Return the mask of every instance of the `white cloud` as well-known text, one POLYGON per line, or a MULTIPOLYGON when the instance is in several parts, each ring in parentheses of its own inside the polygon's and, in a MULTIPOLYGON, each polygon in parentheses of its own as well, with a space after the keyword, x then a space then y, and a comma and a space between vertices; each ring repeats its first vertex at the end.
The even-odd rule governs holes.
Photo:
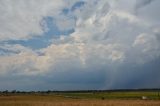
POLYGON ((25 75, 41 75, 49 73, 53 74, 58 72, 62 72, 66 73, 75 70, 88 72, 93 72, 100 69, 105 70, 108 76, 113 76, 116 74, 114 70, 117 66, 136 65, 140 63, 146 64, 160 56, 160 42, 159 38, 160 33, 158 24, 155 24, 155 20, 158 16, 151 16, 147 14, 148 9, 153 8, 153 4, 155 5, 156 0, 151 2, 140 2, 124 0, 117 1, 101 0, 96 3, 89 0, 86 0, 84 6, 77 8, 73 11, 68 14, 74 16, 70 17, 63 15, 59 15, 60 12, 64 7, 71 8, 75 1, 68 1, 66 2, 57 0, 53 2, 44 0, 41 0, 42 3, 38 2, 38 4, 34 0, 28 1, 17 1, 15 4, 12 1, 3 1, 7 8, 3 7, 0 10, 5 10, 6 16, 3 14, 4 17, 0 18, 0 23, 2 23, 0 26, 0 35, 1 40, 16 39, 26 39, 32 37, 33 33, 37 35, 43 33, 43 28, 40 24, 43 18, 47 16, 51 16, 55 18, 57 25, 60 30, 66 30, 74 28, 75 32, 67 36, 61 35, 59 39, 53 39, 52 44, 45 48, 35 51, 29 48, 25 47, 21 45, 11 45, 7 44, 1 46, 1 48, 12 51, 16 52, 9 55, 0 56, 0 61, 1 73, 11 73, 25 75), (113 73, 107 70, 108 69, 113 70, 113 73), (14 9, 10 10, 11 6, 14 9), (137 5, 139 9, 135 8, 137 5), (71 19, 75 17, 76 20, 71 19), (143 8, 140 7, 143 5, 143 8), (12 2, 14 5, 12 6, 12 2), (24 4, 29 3, 26 5, 24 4), (124 4, 127 3, 128 5, 124 4))
POLYGON ((135 40, 133 46, 136 47, 134 46, 141 47, 142 45, 143 49, 142 51, 147 52, 153 50, 158 50, 159 48, 159 42, 156 37, 155 35, 151 34, 141 33, 143 34, 138 35, 135 40))
MULTIPOLYGON (((72 26, 74 22, 67 22, 72 20, 68 19, 65 22, 65 16, 60 18, 64 19, 65 24, 61 20, 57 20, 57 24, 60 29, 64 30, 67 28, 74 28, 76 31, 67 37, 60 37, 60 39, 56 40, 56 44, 54 43, 47 47, 39 51, 43 54, 42 56, 38 55, 37 52, 22 46, 18 45, 9 47, 5 46, 4 48, 14 51, 19 51, 19 54, 14 55, 6 58, 11 61, 13 59, 17 56, 17 60, 21 62, 22 56, 25 61, 25 65, 29 61, 35 64, 26 65, 31 68, 27 70, 31 70, 33 68, 37 70, 48 70, 51 68, 54 70, 59 68, 57 64, 65 64, 65 67, 72 67, 72 62, 80 65, 78 66, 86 67, 90 66, 91 60, 95 59, 97 63, 97 66, 101 64, 109 64, 117 62, 120 64, 124 61, 132 61, 136 63, 136 59, 127 56, 130 54, 136 54, 138 58, 142 58, 140 56, 142 53, 144 56, 148 54, 147 52, 152 50, 157 53, 152 55, 158 56, 158 42, 155 36, 151 34, 147 34, 148 33, 153 33, 151 29, 152 25, 148 26, 148 24, 143 24, 149 22, 143 20, 134 14, 130 13, 124 9, 118 10, 114 7, 117 6, 116 2, 99 1, 97 5, 94 4, 94 2, 88 2, 82 7, 76 9, 73 14, 77 17, 76 26, 72 26), (142 52, 138 51, 138 50, 142 44, 144 48, 142 52), (145 31, 147 32, 145 34, 139 34, 145 31)), ((48 1, 43 1, 44 3, 39 5, 39 8, 42 8, 42 13, 38 11, 40 9, 35 8, 33 12, 29 13, 27 9, 28 15, 30 17, 39 17, 43 18, 44 16, 53 15, 52 13, 56 14, 58 19, 58 15, 57 15, 64 5, 62 1, 57 1, 58 4, 53 4, 48 1), (54 11, 58 11, 58 13, 54 13, 54 11)), ((31 9, 36 6, 38 6, 34 1, 30 1, 26 8, 30 7, 31 9)), ((17 3, 22 3, 23 9, 19 10, 23 17, 27 13, 22 14, 24 7, 25 9, 24 1, 17 3)), ((21 8, 17 4, 13 8, 18 9, 21 8)), ((15 29, 16 37, 21 37, 15 29)), ((34 29, 34 28, 27 26, 26 28, 34 29)), ((19 34, 26 36, 30 36, 27 34, 19 34)), ((20 24, 27 25, 21 21, 20 24)), ((6 37, 13 37, 10 35, 6 35, 6 37)), ((11 5, 11 1, 6 5, 11 5)), ((34 18, 29 18, 27 19, 31 20, 34 18)), ((68 71, 70 69, 64 68, 68 71)), ((40 23, 40 20, 36 21, 40 23)), ((28 33, 33 31, 27 31, 28 33)), ((19 17, 18 12, 14 12, 17 13, 19 17)), ((20 18, 15 18, 18 20, 20 18)), ((13 22, 18 22, 14 20, 13 22)), ((21 30, 20 30, 22 32, 26 32, 21 30)), ((142 60, 146 58, 145 56, 142 60)), ((19 66, 24 66, 23 64, 19 66)), ((34 24, 38 26, 38 24, 34 24)), ((36 72, 42 72, 38 71, 36 72)))
POLYGON ((56 17, 59 19, 56 19, 56 23, 58 28, 59 28, 60 31, 65 31, 69 30, 74 29, 75 25, 75 19, 71 17, 62 16, 58 16, 60 17, 56 17))
POLYGON ((7 40, 24 39, 28 39, 33 37, 34 36, 41 35, 45 30, 45 25, 43 25, 42 21, 45 17, 50 16, 52 17, 58 15, 65 6, 65 2, 62 0, 53 0, 55 1, 47 0, 41 0, 37 1, 33 0, 1 0, 0 3, 0 15, 1 13, 0 22, 0 40, 7 40))
POLYGON ((139 45, 143 44, 142 45, 148 42, 149 39, 147 37, 149 36, 146 34, 142 34, 138 36, 137 37, 133 45, 134 46, 141 44, 139 45))
POLYGON ((151 34, 143 33, 139 35, 138 35, 135 40, 133 44, 134 49, 137 51, 138 51, 138 56, 142 56, 138 58, 141 59, 139 60, 143 63, 145 63, 147 61, 153 60, 158 57, 160 56, 159 52, 160 50, 159 40, 157 40, 155 35, 151 34))

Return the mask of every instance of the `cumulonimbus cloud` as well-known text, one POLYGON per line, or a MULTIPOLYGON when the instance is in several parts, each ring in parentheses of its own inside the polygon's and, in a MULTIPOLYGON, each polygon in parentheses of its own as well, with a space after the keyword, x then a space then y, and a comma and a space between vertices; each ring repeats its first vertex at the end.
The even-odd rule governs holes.
MULTIPOLYGON (((125 5, 121 3, 129 3, 125 0, 122 0, 119 2, 105 0, 101 0, 97 2, 88 1, 84 1, 84 4, 78 8, 75 8, 74 11, 70 9, 75 2, 68 2, 68 7, 64 1, 51 2, 43 0, 43 2, 37 5, 34 0, 29 1, 23 1, 21 2, 17 0, 18 4, 15 4, 15 6, 11 6, 12 1, 4 1, 2 2, 8 6, 4 7, 0 10, 5 10, 6 15, 0 19, 0 23, 4 22, 4 26, 0 26, 2 31, 0 33, 2 40, 26 39, 34 37, 32 34, 39 35, 44 32, 42 25, 40 23, 43 17, 51 16, 56 19, 59 17, 66 17, 63 21, 67 20, 64 26, 61 20, 57 20, 57 25, 61 30, 74 29, 74 32, 66 36, 62 35, 57 39, 53 38, 52 42, 48 47, 41 49, 37 50, 33 50, 20 44, 16 45, 4 44, 0 47, 4 50, 4 49, 9 51, 5 55, 1 55, 0 58, 1 75, 7 75, 11 74, 19 76, 33 76, 35 77, 43 75, 48 78, 43 80, 55 80, 58 78, 54 75, 63 76, 68 82, 63 82, 65 83, 73 83, 69 77, 75 77, 67 75, 67 73, 72 73, 71 75, 79 75, 75 73, 83 74, 85 79, 91 81, 86 77, 90 74, 87 73, 103 73, 104 80, 98 76, 97 83, 103 82, 103 87, 116 87, 117 83, 122 84, 124 88, 126 84, 134 80, 134 79, 126 77, 129 79, 128 81, 124 78, 120 78, 127 74, 125 73, 130 73, 129 76, 135 75, 139 79, 138 75, 143 75, 138 72, 134 73, 133 67, 144 66, 149 63, 156 60, 160 55, 160 49, 159 30, 160 26, 154 23, 153 20, 146 18, 142 19, 143 14, 134 14, 136 13, 132 11, 140 11, 139 13, 141 13, 141 7, 145 5, 151 6, 150 3, 155 1, 148 0, 140 2, 134 2, 133 7, 124 7, 119 5, 125 5), (69 12, 62 15, 61 12, 65 8, 67 8, 69 12), (13 9, 14 14, 8 13, 11 12, 10 8, 14 8, 13 9), (126 66, 132 66, 131 72, 126 66), (23 8, 20 10, 19 2, 21 3, 23 8), (64 16, 67 14, 72 15, 72 17, 64 16), (15 30, 11 25, 16 25, 15 30), (14 20, 9 20, 11 16, 14 20), (29 5, 23 5, 27 2, 29 5), (30 12, 30 9, 35 11, 30 12), (20 31, 19 29, 22 27, 20 31), (112 77, 116 76, 116 78, 112 77), (23 20, 28 19, 25 21, 23 20), (77 70, 79 71, 72 71, 77 70)), ((95 75, 92 79, 94 84, 95 75)), ((72 79, 78 81, 83 79, 79 78, 78 80, 72 79)), ((59 83, 63 83, 62 79, 59 83)), ((148 73, 152 70, 147 70, 148 73)), ((140 71, 143 73, 144 69, 140 71)), ((85 81, 82 81, 83 84, 85 81)))

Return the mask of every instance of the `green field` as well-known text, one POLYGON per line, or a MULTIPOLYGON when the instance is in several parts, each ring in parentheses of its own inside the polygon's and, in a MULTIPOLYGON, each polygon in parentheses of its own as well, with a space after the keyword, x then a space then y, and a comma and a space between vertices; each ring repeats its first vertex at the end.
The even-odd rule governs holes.
POLYGON ((59 92, 43 93, 17 93, 13 94, 13 93, 4 94, 0 94, 2 96, 9 96, 20 95, 31 96, 29 95, 36 96, 46 96, 53 97, 64 98, 81 99, 142 99, 142 95, 143 96, 147 97, 147 99, 154 100, 160 100, 160 92, 158 91, 108 91, 106 92, 59 92))
POLYGON ((0 106, 160 106, 160 99, 159 95, 157 91, 133 91, 127 92, 129 91, 123 92, 118 91, 114 92, 67 92, 45 93, 10 93, 6 94, 2 93, 0 95, 0 106), (146 96, 147 98, 146 100, 142 100, 142 96, 146 96))
POLYGON ((84 99, 141 99, 143 95, 144 96, 145 96, 149 99, 156 100, 160 99, 160 97, 158 93, 159 92, 144 92, 140 91, 142 92, 97 92, 93 93, 95 92, 91 93, 62 93, 56 94, 61 96, 64 97, 73 98, 77 99, 75 98, 79 99, 77 98, 84 99))

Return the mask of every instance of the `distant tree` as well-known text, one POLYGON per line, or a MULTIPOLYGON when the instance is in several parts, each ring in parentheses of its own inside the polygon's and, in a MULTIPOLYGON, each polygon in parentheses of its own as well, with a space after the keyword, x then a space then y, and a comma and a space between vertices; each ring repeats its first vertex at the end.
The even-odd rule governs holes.
POLYGON ((20 93, 21 92, 16 90, 16 93, 20 93))
POLYGON ((49 90, 45 92, 48 94, 52 92, 49 90))
POLYGON ((6 90, 2 92, 4 95, 8 95, 9 91, 7 90, 6 90))
POLYGON ((8 94, 8 90, 4 90, 6 91, 3 91, 3 93, 8 94))
POLYGON ((29 93, 33 94, 37 93, 35 91, 30 91, 29 93))
POLYGON ((17 93, 17 91, 16 90, 12 90, 11 93, 17 93))

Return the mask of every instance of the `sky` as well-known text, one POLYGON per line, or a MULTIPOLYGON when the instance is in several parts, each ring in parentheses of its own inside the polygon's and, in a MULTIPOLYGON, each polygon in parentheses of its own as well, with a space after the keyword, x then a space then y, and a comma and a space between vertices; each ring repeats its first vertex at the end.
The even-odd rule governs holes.
POLYGON ((157 88, 160 88, 160 16, 159 12, 160 8, 160 0, 0 0, 0 90, 94 90, 117 89, 157 88))

